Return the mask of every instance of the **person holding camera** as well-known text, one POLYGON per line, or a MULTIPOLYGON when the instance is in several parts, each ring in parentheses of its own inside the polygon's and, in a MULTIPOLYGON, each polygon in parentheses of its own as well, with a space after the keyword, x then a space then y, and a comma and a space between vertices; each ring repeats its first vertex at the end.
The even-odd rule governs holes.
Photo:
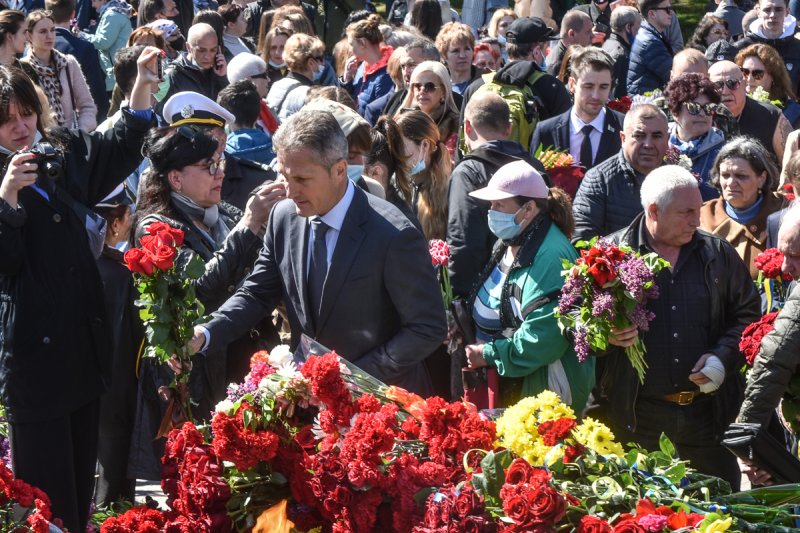
POLYGON ((151 85, 158 82, 155 61, 160 50, 148 47, 137 62, 138 72, 128 107, 123 108, 122 119, 104 134, 61 129, 45 130, 42 126, 42 108, 33 83, 21 70, 0 66, 0 163, 4 163, 0 185, 0 380, 0 399, 7 409, 13 474, 42 489, 51 497, 53 514, 71 531, 84 531, 88 520, 97 453, 99 401, 110 380, 113 329, 107 320, 102 285, 95 260, 102 250, 104 237, 89 209, 110 193, 140 163, 143 138, 154 122, 150 102, 151 85))

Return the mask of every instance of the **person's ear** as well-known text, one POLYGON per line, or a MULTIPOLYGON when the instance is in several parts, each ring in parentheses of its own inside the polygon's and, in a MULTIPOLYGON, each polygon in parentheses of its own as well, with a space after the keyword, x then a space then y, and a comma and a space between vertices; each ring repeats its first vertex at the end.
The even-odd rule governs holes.
POLYGON ((334 164, 332 170, 334 175, 340 178, 347 178, 347 160, 343 159, 334 164))
POLYGON ((181 192, 182 184, 181 176, 181 172, 177 170, 171 170, 167 176, 167 180, 172 189, 177 192, 181 192))
POLYGON ((650 219, 657 222, 658 220, 658 209, 656 204, 654 203, 648 205, 647 210, 648 215, 650 219))
POLYGON ((575 86, 576 82, 573 76, 568 77, 568 88, 570 92, 574 94, 575 90, 575 86))

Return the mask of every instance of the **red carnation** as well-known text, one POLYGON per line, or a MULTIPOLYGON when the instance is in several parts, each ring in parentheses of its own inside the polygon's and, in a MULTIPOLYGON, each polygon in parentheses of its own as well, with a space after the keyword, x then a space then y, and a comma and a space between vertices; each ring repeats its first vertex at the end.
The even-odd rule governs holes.
POLYGON ((585 448, 581 443, 577 443, 570 446, 566 446, 565 449, 563 461, 565 463, 573 463, 585 452, 585 448))
POLYGON ((260 461, 269 461, 274 457, 278 447, 279 439, 275 433, 262 429, 245 428, 243 421, 243 412, 252 408, 243 404, 233 418, 222 412, 216 412, 212 420, 212 430, 214 434, 213 444, 215 453, 221 460, 233 462, 239 470, 243 471, 255 467, 260 461))
POLYGON ((744 330, 740 339, 739 348, 744 355, 748 365, 752 366, 759 351, 763 338, 774 329, 774 323, 778 314, 777 310, 776 312, 768 313, 763 316, 757 321, 747 326, 744 330))
POLYGON ((546 446, 555 446, 569 436, 571 432, 577 425, 574 419, 566 418, 546 421, 540 424, 537 430, 546 446))
POLYGON ((790 274, 782 272, 782 265, 784 261, 784 255, 776 248, 769 248, 755 257, 754 264, 757 269, 762 272, 766 278, 773 279, 781 279, 784 281, 791 281, 792 278, 790 274))

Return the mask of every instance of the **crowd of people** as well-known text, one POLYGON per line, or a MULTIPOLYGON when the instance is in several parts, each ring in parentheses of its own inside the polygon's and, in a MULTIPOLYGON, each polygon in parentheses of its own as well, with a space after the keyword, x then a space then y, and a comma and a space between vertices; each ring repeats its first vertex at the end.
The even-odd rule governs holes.
POLYGON ((167 409, 165 390, 180 367, 141 357, 145 331, 135 306, 136 288, 122 257, 158 221, 185 232, 179 262, 199 256, 206 268, 193 287, 211 320, 196 328, 187 348, 193 355, 188 390, 200 422, 247 372, 251 353, 285 343, 295 350, 305 334, 384 382, 423 395, 458 399, 484 386, 493 390, 492 407, 504 407, 549 388, 572 408, 608 422, 618 439, 656 450, 662 431, 674 442, 679 457, 738 488, 743 471, 756 482, 770 482, 756 466, 741 464, 720 444, 724 431, 736 418, 770 427, 790 449, 795 442, 775 409, 798 364, 798 291, 781 303, 760 293, 755 256, 774 246, 784 254, 784 273, 800 277, 800 208, 790 205, 800 186, 800 36, 797 31, 798 4, 787 0, 715 0, 695 28, 681 28, 671 0, 517 0, 514 6, 471 0, 459 12, 442 0, 394 0, 383 19, 369 1, 321 0, 315 5, 295 0, 46 0, 2 5, 0 27, 0 398, 7 414, 13 473, 50 494, 54 513, 70 531, 84 531, 91 506, 135 498, 135 481, 160 479, 164 439, 154 439, 167 409), (626 243, 639 253, 654 252, 671 264, 657 276, 660 296, 647 304, 655 318, 646 332, 633 326, 612 330, 607 350, 579 363, 572 332, 560 330, 554 314, 564 281, 562 260, 577 259, 576 242, 597 237, 626 243), (784 307, 747 384, 738 341, 745 327, 777 307, 784 307), (446 309, 427 243, 438 238, 449 245, 448 277, 455 303, 446 309), (623 351, 641 337, 647 349, 645 380, 640 382, 623 351), (566 182, 540 155, 556 151, 580 172, 577 181, 566 182))

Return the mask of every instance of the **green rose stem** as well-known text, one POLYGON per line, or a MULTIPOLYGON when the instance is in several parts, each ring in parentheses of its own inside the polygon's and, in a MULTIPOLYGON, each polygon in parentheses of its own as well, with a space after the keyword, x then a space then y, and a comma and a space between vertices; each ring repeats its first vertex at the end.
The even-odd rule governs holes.
POLYGON ((647 364, 644 358, 646 351, 645 347, 640 337, 638 337, 635 343, 625 349, 626 354, 633 368, 636 370, 640 383, 643 385, 644 381, 647 364))

